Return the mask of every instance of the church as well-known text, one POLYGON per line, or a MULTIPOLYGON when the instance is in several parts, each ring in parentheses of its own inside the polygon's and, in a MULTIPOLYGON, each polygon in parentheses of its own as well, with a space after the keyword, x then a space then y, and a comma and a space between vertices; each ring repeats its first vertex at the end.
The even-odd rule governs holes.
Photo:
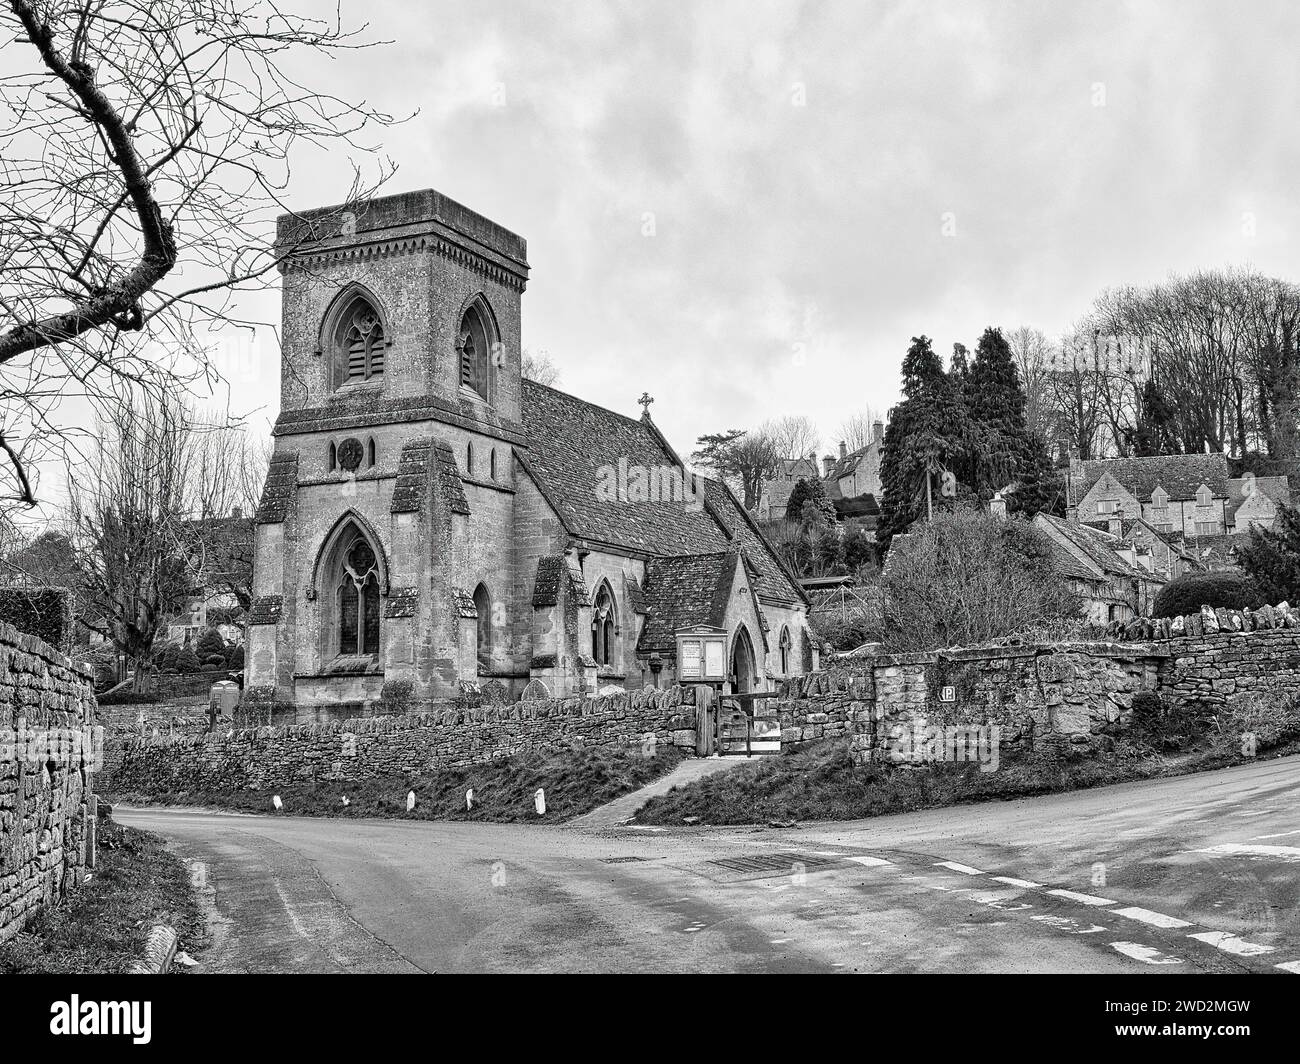
POLYGON ((420 705, 482 691, 503 699, 562 697, 670 684, 702 675, 702 645, 723 691, 769 690, 776 680, 814 670, 818 655, 807 625, 808 600, 793 575, 724 482, 690 474, 650 416, 648 394, 639 417, 626 416, 521 377, 521 302, 529 272, 524 239, 433 190, 283 216, 277 234, 283 280, 281 398, 270 470, 255 520, 254 599, 248 622, 247 686, 266 698, 308 706, 374 702, 399 690, 420 705))

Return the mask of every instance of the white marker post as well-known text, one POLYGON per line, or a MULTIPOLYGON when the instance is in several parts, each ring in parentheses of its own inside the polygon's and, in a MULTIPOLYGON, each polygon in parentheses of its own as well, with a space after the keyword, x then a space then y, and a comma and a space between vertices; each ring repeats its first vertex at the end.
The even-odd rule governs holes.
POLYGON ((544 815, 546 810, 545 798, 543 788, 538 788, 534 796, 535 804, 535 808, 537 815, 544 815))
POLYGON ((274 795, 272 801, 273 806, 277 811, 282 809, 282 801, 279 795, 274 795))
POLYGON ((471 788, 466 791, 465 795, 466 807, 467 811, 472 810, 473 806, 474 790, 471 788))
POLYGON ((408 812, 413 811, 416 804, 416 797, 414 791, 408 791, 406 805, 408 812))

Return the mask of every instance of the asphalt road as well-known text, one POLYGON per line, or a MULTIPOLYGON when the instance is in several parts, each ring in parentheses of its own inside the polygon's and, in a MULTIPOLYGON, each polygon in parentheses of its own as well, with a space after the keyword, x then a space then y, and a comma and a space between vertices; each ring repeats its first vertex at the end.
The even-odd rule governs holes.
POLYGON ((211 905, 215 939, 196 970, 218 972, 631 972, 788 971, 811 972, 1300 972, 1300 757, 1223 771, 1041 798, 797 828, 620 828, 597 833, 557 826, 307 819, 116 807, 118 821, 161 833, 187 861, 211 905))

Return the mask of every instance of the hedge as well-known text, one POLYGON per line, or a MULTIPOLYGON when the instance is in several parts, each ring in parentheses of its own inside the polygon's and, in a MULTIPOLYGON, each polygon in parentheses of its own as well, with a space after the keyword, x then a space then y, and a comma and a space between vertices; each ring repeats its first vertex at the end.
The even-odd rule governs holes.
POLYGON ((35 636, 66 654, 71 650, 73 629, 73 597, 70 589, 61 587, 38 587, 34 588, 0 588, 0 620, 9 623, 21 632, 35 636))
POLYGON ((1206 573, 1186 574, 1167 583, 1158 594, 1153 605, 1153 617, 1168 618, 1197 613, 1203 605, 1233 609, 1255 608, 1263 604, 1262 597, 1251 578, 1239 571, 1224 570, 1206 573))

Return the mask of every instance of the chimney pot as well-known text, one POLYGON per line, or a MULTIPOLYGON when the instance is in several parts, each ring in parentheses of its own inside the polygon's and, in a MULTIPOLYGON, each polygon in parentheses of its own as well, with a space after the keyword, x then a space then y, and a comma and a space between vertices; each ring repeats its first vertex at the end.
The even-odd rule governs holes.
POLYGON ((879 445, 883 443, 883 437, 884 425, 880 420, 876 420, 873 424, 872 429, 874 442, 879 445))
POLYGON ((845 441, 841 440, 839 443, 839 453, 841 458, 845 458, 847 455, 847 446, 845 441))

